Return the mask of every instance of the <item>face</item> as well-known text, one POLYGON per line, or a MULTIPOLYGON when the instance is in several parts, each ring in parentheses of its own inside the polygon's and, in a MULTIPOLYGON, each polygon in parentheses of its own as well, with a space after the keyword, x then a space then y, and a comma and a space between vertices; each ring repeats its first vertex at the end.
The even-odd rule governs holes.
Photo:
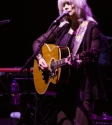
POLYGON ((69 11, 69 17, 73 17, 71 16, 75 15, 75 7, 69 0, 65 0, 63 3, 63 7, 62 8, 64 12, 65 10, 69 11))

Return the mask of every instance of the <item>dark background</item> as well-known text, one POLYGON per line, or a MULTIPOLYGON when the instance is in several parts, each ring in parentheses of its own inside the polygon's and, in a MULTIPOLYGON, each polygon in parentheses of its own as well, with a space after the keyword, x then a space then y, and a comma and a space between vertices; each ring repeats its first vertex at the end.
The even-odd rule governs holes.
MULTIPOLYGON (((11 19, 11 22, 7 24, 0 25, 0 67, 20 67, 24 65, 28 58, 30 58, 33 53, 32 48, 32 44, 35 39, 39 37, 42 33, 46 32, 46 31, 50 25, 58 16, 57 4, 57 0, 30 0, 0 0, 0 21, 8 19, 11 19)), ((103 34, 108 36, 112 36, 112 31, 111 33, 112 25, 112 12, 111 14, 112 8, 111 0, 88 0, 89 5, 92 9, 94 15, 99 24, 100 29, 103 34)), ((31 66, 33 66, 33 63, 31 63, 31 66)))
POLYGON ((10 23, 6 24, 0 26, 0 66, 3 67, 13 67, 18 66, 20 67, 24 65, 24 64, 27 60, 33 53, 32 49, 32 45, 33 41, 43 33, 45 32, 52 22, 58 15, 56 1, 54 0, 47 0, 49 1, 44 0, 38 1, 40 0, 1 0, 0 3, 0 20, 10 19, 12 20, 10 23))
MULTIPOLYGON (((11 19, 11 22, 6 24, 0 25, 0 67, 22 67, 26 62, 32 55, 33 53, 32 48, 32 44, 35 39, 45 32, 46 32, 52 22, 58 17, 57 0, 7 0, 0 0, 0 21, 8 19, 11 19)), ((88 3, 91 8, 96 20, 98 21, 100 29, 103 34, 107 36, 112 36, 112 30, 111 32, 112 26, 112 0, 88 0, 88 3)), ((108 108, 108 112, 111 116, 112 114, 111 108, 112 102, 112 96, 111 98, 112 92, 112 79, 112 69, 112 56, 111 59, 111 64, 108 71, 108 75, 106 80, 106 84, 107 92, 109 99, 108 108)), ((110 40, 109 39, 110 51, 112 54, 112 45, 111 47, 112 41, 110 40)), ((33 68, 33 59, 29 65, 33 68)))

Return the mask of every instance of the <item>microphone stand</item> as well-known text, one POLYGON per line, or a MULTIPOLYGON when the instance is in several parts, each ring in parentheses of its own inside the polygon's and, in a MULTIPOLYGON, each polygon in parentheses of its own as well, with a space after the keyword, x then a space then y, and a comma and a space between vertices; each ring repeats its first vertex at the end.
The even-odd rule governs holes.
MULTIPOLYGON (((40 51, 42 46, 43 46, 45 40, 46 41, 47 41, 51 34, 52 34, 59 24, 59 23, 60 22, 54 24, 54 23, 53 22, 49 29, 50 30, 53 25, 55 25, 55 26, 52 31, 48 34, 48 38, 47 36, 46 39, 41 42, 37 49, 27 61, 20 70, 17 75, 17 77, 22 73, 25 68, 27 68, 27 71, 29 75, 29 70, 30 70, 29 66, 28 66, 31 61, 35 58, 36 54, 40 51), (57 26, 57 24, 58 24, 58 25, 57 26)), ((31 112, 30 108, 31 108, 29 105, 28 110, 28 116, 29 114, 28 119, 28 123, 27 121, 28 125, 30 125, 30 110, 31 112)), ((36 125, 36 117, 35 118, 35 125, 36 125)), ((28 78, 29 80, 29 76, 28 74, 28 78)), ((37 98, 36 96, 36 100, 37 102, 37 98)), ((35 107, 37 108, 37 106, 35 107)), ((36 115, 36 113, 34 114, 36 115)), ((29 93, 30 95, 30 92, 29 93)), ((36 93, 36 95, 37 95, 37 94, 36 93)), ((29 100, 29 102, 30 102, 30 101, 29 100)), ((36 102, 36 104, 37 104, 37 103, 36 102)), ((38 109, 36 109, 36 110, 37 110, 38 109)), ((19 123, 19 125, 20 125, 20 124, 19 123)))
MULTIPOLYGON (((20 75, 27 66, 34 58, 36 55, 40 50, 44 43, 44 41, 42 41, 35 52, 33 54, 27 61, 20 70, 17 75, 18 77, 20 75)), ((50 31, 50 33, 46 39, 45 41, 47 41, 47 40, 56 28, 58 25, 55 25, 55 27, 51 33, 50 31)))

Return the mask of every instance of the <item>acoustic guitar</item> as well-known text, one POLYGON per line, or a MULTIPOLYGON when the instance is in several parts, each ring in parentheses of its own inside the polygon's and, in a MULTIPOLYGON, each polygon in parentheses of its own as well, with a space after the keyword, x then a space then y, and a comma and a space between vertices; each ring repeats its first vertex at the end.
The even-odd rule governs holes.
POLYGON ((34 75, 33 73, 34 79, 34 83, 36 90, 39 94, 44 94, 47 90, 50 84, 57 84, 59 82, 67 82, 69 78, 69 73, 70 71, 69 66, 67 66, 65 61, 66 57, 70 55, 70 52, 68 47, 60 47, 53 44, 44 44, 42 47, 42 51, 43 57, 48 65, 48 70, 44 71, 44 72, 39 68, 38 63, 36 59, 34 59, 34 71, 33 69, 34 75))
POLYGON ((34 69, 33 71, 34 83, 36 90, 39 94, 44 94, 47 90, 50 84, 56 84, 61 82, 62 83, 67 83, 69 79, 70 72, 70 68, 67 64, 66 61, 67 57, 70 61, 72 61, 76 60, 80 58, 84 62, 94 62, 94 58, 96 53, 97 52, 93 50, 91 51, 86 51, 82 52, 79 54, 71 58, 70 53, 70 51, 68 47, 60 47, 53 44, 44 44, 42 47, 42 51, 43 57, 45 60, 48 66, 48 70, 44 71, 42 71, 39 67, 38 63, 36 59, 34 59, 34 69))

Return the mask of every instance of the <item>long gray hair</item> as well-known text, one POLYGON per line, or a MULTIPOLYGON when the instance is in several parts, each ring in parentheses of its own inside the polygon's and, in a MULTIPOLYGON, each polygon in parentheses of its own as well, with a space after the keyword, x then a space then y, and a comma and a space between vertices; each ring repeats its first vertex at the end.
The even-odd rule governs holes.
MULTIPOLYGON (((93 18, 93 15, 90 8, 87 3, 86 0, 69 0, 67 1, 75 5, 76 16, 77 14, 79 21, 80 22, 84 20, 92 21, 96 23, 97 25, 97 21, 93 18)), ((62 10, 63 6, 63 3, 67 0, 58 0, 58 6, 59 14, 61 15, 63 12, 63 8, 62 10)))

